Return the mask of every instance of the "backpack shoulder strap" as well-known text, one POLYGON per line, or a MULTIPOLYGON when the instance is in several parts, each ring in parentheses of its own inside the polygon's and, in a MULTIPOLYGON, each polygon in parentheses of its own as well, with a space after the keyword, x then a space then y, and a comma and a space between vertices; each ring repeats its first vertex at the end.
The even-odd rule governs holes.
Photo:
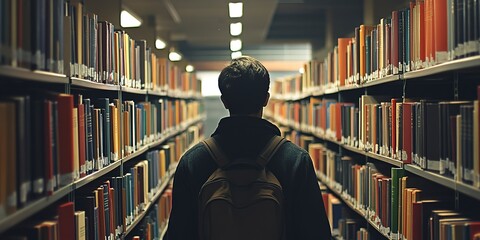
POLYGON ((263 167, 265 167, 273 156, 283 143, 287 142, 288 141, 284 138, 276 135, 266 144, 266 146, 264 149, 258 157, 256 163, 263 167))
POLYGON ((229 162, 228 158, 226 156, 222 150, 221 150, 213 137, 211 137, 202 141, 210 155, 220 168, 221 168, 227 165, 229 162))

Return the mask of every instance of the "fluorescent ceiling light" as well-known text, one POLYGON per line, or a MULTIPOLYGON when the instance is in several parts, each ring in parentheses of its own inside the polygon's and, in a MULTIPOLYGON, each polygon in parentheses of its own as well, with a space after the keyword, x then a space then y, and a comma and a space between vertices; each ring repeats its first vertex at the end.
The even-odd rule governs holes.
POLYGON ((189 65, 186 66, 186 71, 189 72, 193 72, 194 71, 194 67, 193 66, 189 64, 189 65))
POLYGON ((125 10, 122 10, 121 13, 121 26, 125 28, 137 27, 141 26, 142 23, 140 18, 136 17, 131 13, 125 10))
POLYGON ((239 36, 242 32, 242 23, 240 22, 236 23, 231 23, 230 26, 230 34, 233 36, 239 36))
POLYGON ((230 42, 230 50, 233 51, 238 51, 242 49, 242 41, 239 39, 232 39, 230 42))
POLYGON ((242 52, 240 51, 236 51, 231 53, 231 58, 233 59, 238 58, 242 56, 242 52))
POLYGON ((243 13, 243 4, 242 2, 232 3, 233 2, 229 3, 229 14, 230 18, 237 18, 242 17, 243 13))
POLYGON ((162 39, 158 38, 157 38, 155 42, 155 47, 158 49, 165 49, 166 45, 166 44, 162 39))
POLYGON ((179 61, 183 58, 182 57, 179 53, 175 51, 171 51, 169 54, 169 60, 173 62, 175 61, 179 61))

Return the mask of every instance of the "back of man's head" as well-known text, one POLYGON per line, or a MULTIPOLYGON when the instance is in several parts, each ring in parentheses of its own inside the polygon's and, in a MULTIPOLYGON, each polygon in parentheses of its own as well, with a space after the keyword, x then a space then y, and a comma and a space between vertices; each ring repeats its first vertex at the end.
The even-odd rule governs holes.
POLYGON ((231 114, 249 114, 258 113, 262 108, 267 99, 270 82, 269 74, 266 68, 257 60, 251 57, 243 56, 232 60, 229 66, 225 67, 220 74, 218 79, 218 83, 222 96, 223 100, 231 114))

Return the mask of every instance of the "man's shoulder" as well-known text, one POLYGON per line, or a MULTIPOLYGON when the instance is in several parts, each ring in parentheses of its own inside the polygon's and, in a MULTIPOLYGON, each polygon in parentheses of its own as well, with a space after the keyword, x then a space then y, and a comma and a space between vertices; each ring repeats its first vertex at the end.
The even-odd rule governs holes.
POLYGON ((286 141, 280 148, 279 151, 280 151, 284 154, 286 154, 291 155, 291 154, 304 156, 308 155, 308 152, 304 149, 295 144, 290 141, 286 141))
POLYGON ((208 153, 203 143, 201 142, 199 142, 185 152, 182 156, 182 160, 184 159, 187 161, 200 158, 205 157, 208 153))

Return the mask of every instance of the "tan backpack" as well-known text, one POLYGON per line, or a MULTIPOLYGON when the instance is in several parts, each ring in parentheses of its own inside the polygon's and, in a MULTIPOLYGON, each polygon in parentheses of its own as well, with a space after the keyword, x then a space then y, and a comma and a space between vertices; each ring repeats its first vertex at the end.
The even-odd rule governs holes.
POLYGON ((276 177, 265 167, 271 158, 283 143, 288 141, 281 137, 275 135, 266 146, 256 160, 248 158, 240 158, 229 161, 224 153, 218 146, 213 138, 202 141, 219 167, 209 178, 202 187, 199 194, 199 239, 206 240, 285 240, 285 224, 284 199, 281 185, 276 177))

